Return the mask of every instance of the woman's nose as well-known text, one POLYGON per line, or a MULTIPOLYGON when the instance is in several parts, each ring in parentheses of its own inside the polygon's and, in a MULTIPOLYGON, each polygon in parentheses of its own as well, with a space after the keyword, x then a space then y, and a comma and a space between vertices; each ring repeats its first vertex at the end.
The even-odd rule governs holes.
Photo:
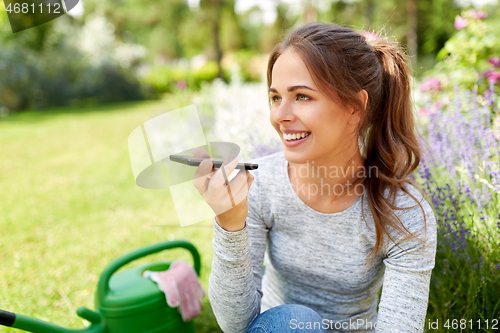
POLYGON ((292 105, 287 101, 286 100, 282 100, 279 104, 275 104, 271 109, 271 119, 276 123, 288 122, 292 122, 296 119, 294 114, 292 105))

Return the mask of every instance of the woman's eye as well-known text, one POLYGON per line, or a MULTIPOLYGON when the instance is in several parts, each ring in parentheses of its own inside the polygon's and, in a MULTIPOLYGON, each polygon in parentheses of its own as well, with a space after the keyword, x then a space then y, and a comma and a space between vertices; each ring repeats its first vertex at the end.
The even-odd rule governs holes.
MULTIPOLYGON (((311 98, 308 97, 308 96, 300 94, 297 94, 297 99, 298 97, 299 101, 306 101, 311 98), (305 99, 302 98, 304 97, 305 99)), ((277 102, 279 101, 274 98, 280 98, 277 96, 272 96, 271 98, 271 102, 277 102)))
POLYGON ((280 97, 278 96, 273 96, 270 98, 272 103, 278 102, 280 101, 280 97))

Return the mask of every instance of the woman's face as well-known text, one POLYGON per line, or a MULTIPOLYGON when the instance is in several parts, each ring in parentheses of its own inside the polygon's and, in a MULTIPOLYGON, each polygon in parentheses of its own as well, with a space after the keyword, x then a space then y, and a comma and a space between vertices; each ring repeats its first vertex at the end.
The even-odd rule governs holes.
POLYGON ((302 164, 314 161, 319 164, 328 164, 343 161, 345 156, 352 156, 353 152, 349 151, 354 146, 358 151, 357 134, 353 133, 355 126, 359 120, 359 113, 352 107, 343 106, 340 102, 336 103, 330 98, 321 93, 315 84, 306 66, 299 56, 292 49, 287 49, 275 62, 272 72, 272 82, 269 92, 271 103, 270 121, 282 140, 284 147, 285 158, 291 163, 302 164), (286 141, 287 134, 306 133, 307 136, 299 140, 286 141))

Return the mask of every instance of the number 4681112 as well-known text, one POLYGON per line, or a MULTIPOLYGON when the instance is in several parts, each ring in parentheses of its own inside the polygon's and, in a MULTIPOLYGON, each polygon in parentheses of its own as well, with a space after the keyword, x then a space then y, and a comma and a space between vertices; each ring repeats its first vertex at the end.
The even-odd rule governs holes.
POLYGON ((498 325, 499 321, 498 319, 487 320, 483 320, 479 319, 476 321, 463 319, 457 320, 459 319, 451 319, 453 320, 448 319, 443 326, 448 329, 465 329, 470 326, 471 329, 475 328, 482 329, 480 328, 491 329, 498 329, 498 325))
MULTIPOLYGON (((6 9, 7 13, 33 13, 31 14, 39 13, 43 13, 43 4, 40 3, 37 7, 34 3, 29 4, 27 3, 15 3, 13 6, 10 2, 6 9)), ((46 5, 46 12, 50 14, 51 13, 60 14, 60 3, 49 3, 47 4, 46 5), (50 8, 53 7, 52 9, 50 8)))

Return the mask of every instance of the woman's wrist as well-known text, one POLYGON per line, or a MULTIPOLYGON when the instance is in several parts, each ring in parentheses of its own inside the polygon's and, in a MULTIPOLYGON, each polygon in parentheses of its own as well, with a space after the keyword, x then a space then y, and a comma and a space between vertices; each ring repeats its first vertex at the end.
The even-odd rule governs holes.
POLYGON ((215 218, 216 222, 220 227, 226 231, 231 232, 235 232, 243 230, 245 226, 245 220, 242 222, 226 221, 228 220, 223 217, 221 217, 222 213, 221 215, 216 215, 215 218))
POLYGON ((247 200, 245 199, 231 209, 216 216, 215 218, 218 225, 225 230, 230 232, 234 232, 242 230, 245 226, 245 221, 248 215, 248 209, 247 200))

